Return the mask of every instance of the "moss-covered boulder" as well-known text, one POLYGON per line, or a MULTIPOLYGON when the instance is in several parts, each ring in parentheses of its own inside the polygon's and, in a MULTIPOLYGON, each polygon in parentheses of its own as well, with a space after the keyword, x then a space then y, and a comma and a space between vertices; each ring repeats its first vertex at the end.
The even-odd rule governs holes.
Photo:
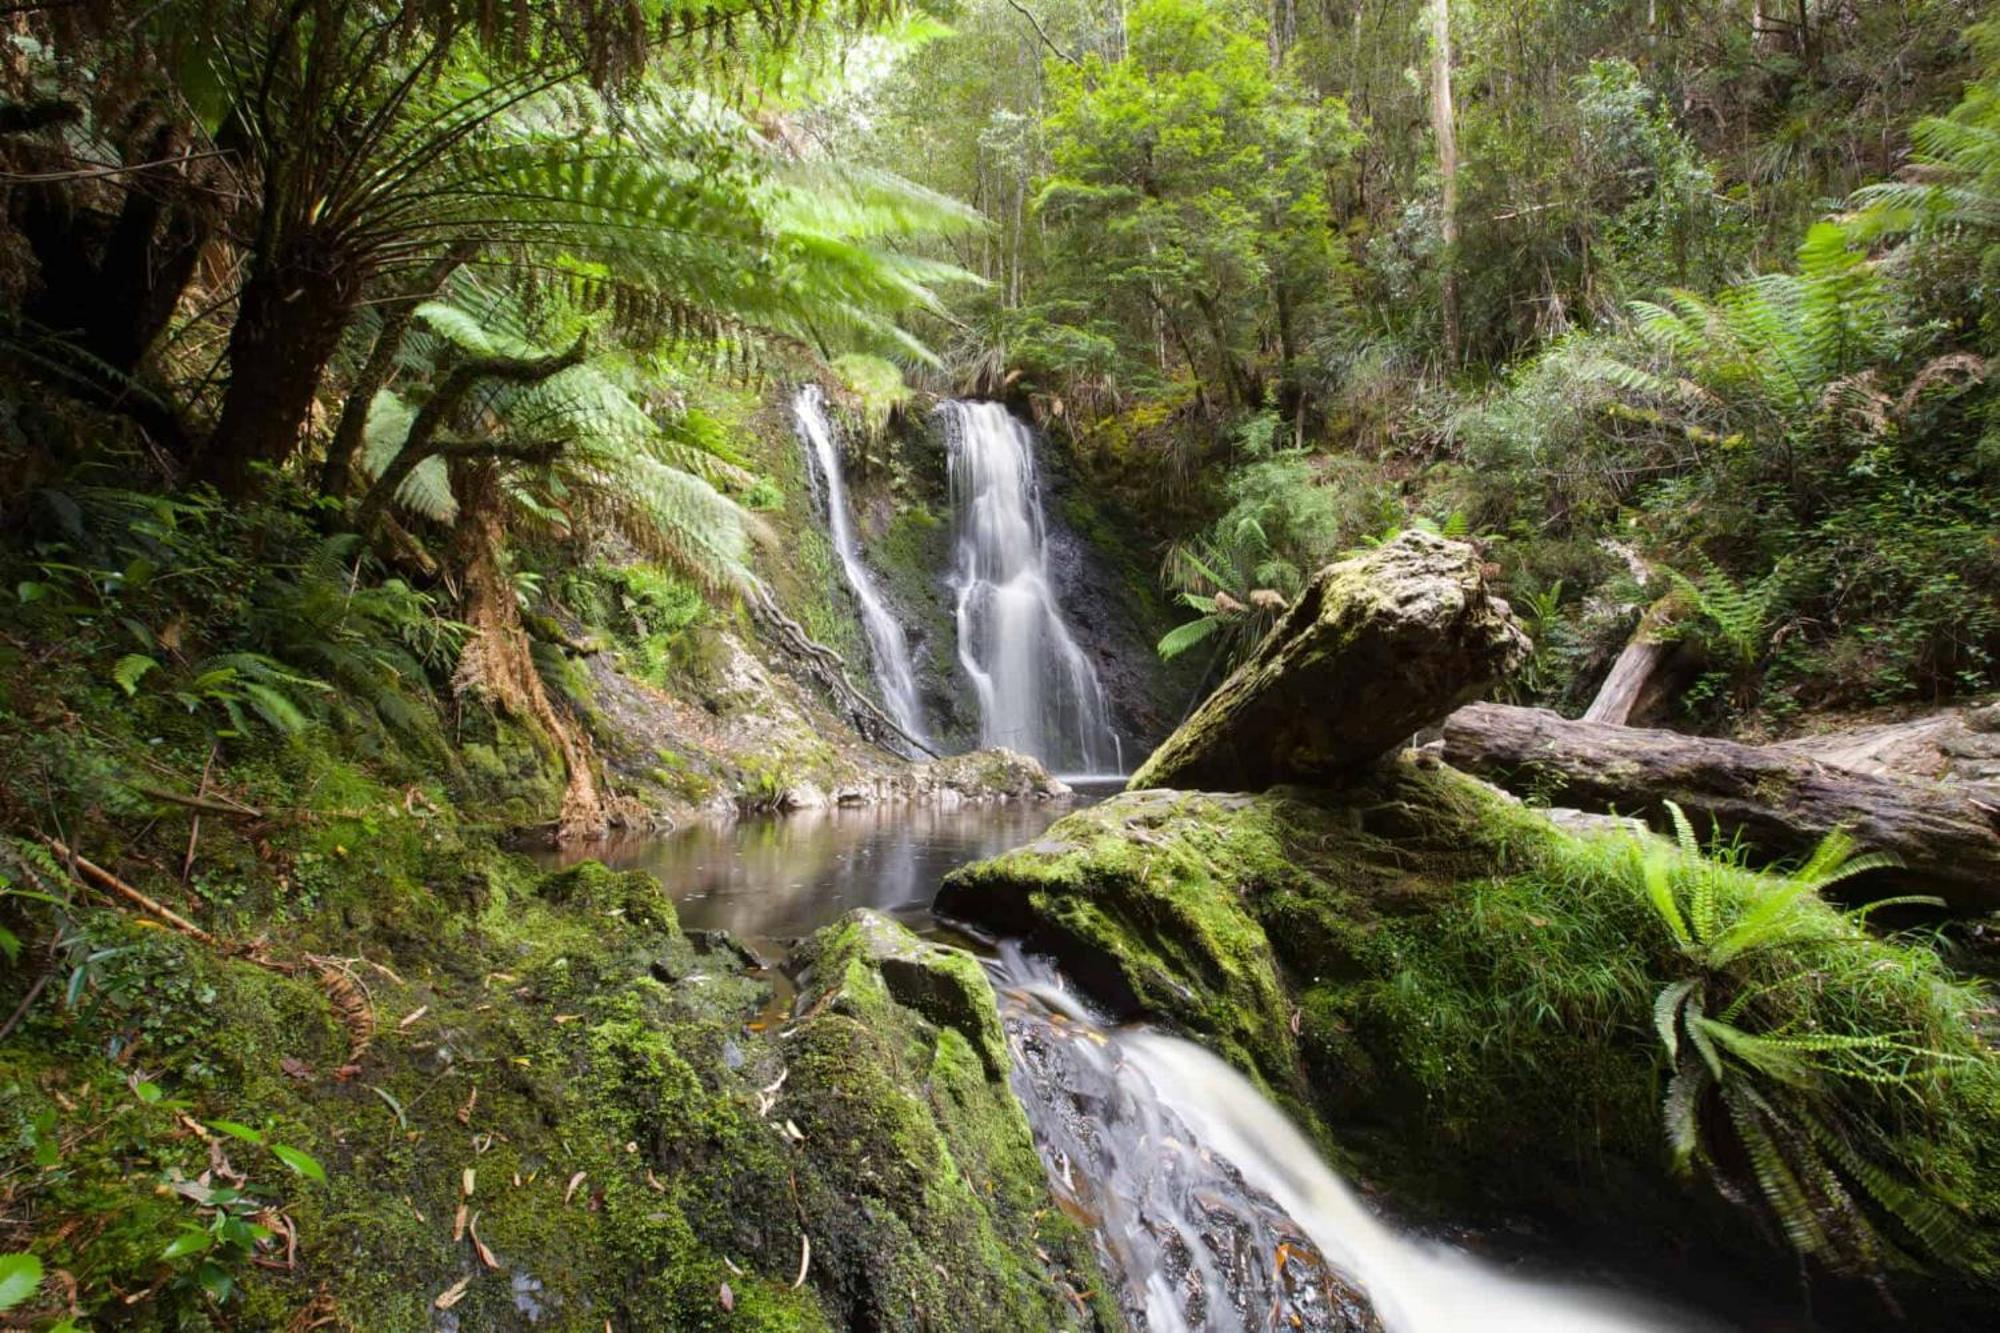
POLYGON ((807 969, 798 1003, 803 1017, 783 1042, 789 1063, 785 1112, 803 1133, 802 1153, 814 1162, 815 1185, 800 1180, 804 1207, 834 1222, 816 1242, 831 1247, 835 1306, 846 1328, 1048 1329, 1118 1325, 1113 1304, 1086 1300, 1101 1290, 1086 1233, 1052 1207, 1025 1115, 1008 1086, 1006 1052, 993 992, 979 963, 963 951, 921 942, 893 920, 864 909, 821 932, 800 955, 807 969))
POLYGON ((1503 602, 1489 594, 1472 547, 1413 529, 1380 547, 1322 569, 1245 662, 1153 754, 1129 783, 1133 791, 1150 787, 1232 791, 1335 780, 1376 758, 1481 693, 1525 656, 1528 645, 1503 602))
MULTIPOLYGON (((1688 958, 1636 879, 1630 834, 1565 832, 1505 795, 1449 769, 1406 755, 1344 789, 1279 788, 1256 796, 1136 791, 1064 817, 1034 843, 950 876, 937 909, 1052 955, 1104 1004, 1190 1032, 1258 1080, 1336 1155, 1355 1162, 1405 1207, 1456 1217, 1534 1212, 1557 1229, 1639 1235, 1742 1247, 1782 1266, 1781 1249, 1705 1182, 1675 1173, 1661 1109, 1670 1069, 1654 1019, 1660 995, 1687 974, 1688 958)), ((2000 1079, 1983 1035, 1990 999, 1952 976, 1927 947, 1885 940, 1808 894, 1756 979, 1799 998, 1790 1033, 1878 1032, 1927 1050, 1920 1097, 1862 1079, 1828 1082, 1829 1111, 1867 1129, 1879 1163, 1945 1201, 1962 1224, 1937 1264, 1980 1285, 2000 1256, 2000 1079)), ((1721 920, 1740 919, 1749 899, 1716 904, 1721 920)), ((1762 892, 1748 872, 1722 882, 1762 892)))

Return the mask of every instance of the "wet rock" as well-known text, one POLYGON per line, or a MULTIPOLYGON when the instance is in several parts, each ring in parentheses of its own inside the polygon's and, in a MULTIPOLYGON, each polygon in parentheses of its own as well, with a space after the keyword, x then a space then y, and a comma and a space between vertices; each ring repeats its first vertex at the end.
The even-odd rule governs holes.
POLYGON ((1412 530, 1383 546, 1321 570, 1252 654, 1144 764, 1129 786, 1252 792, 1287 782, 1320 783, 1341 779, 1477 696, 1519 662, 1530 648, 1503 601, 1488 594, 1472 547, 1412 530))
POLYGON ((691 929, 683 932, 696 949, 705 954, 722 954, 734 957, 746 967, 755 970, 768 969, 769 963, 757 950, 726 929, 691 929))
POLYGON ((1071 788, 1055 777, 1035 758, 1006 748, 997 747, 941 758, 919 767, 914 777, 918 792, 933 799, 968 801, 1057 798, 1071 795, 1071 788))

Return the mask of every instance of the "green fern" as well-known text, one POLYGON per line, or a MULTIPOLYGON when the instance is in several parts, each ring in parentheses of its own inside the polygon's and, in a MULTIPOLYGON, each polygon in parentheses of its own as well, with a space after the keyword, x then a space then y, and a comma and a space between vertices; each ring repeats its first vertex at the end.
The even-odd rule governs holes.
POLYGON ((1719 648, 1733 669, 1745 673, 1755 668, 1768 645, 1772 620, 1783 589, 1784 562, 1761 578, 1747 585, 1733 578, 1703 552, 1695 552, 1699 575, 1695 579, 1669 567, 1667 575, 1683 596, 1711 644, 1719 648))
POLYGON ((1662 1128, 1676 1170, 1704 1173, 1728 1198, 1757 1203, 1799 1253, 1840 1271, 1873 1273, 1906 1242, 1933 1258, 1962 1255, 1970 1233, 1954 1205, 1927 1185, 1912 1182, 1870 1154, 1890 1154, 1869 1098, 1843 1092, 1860 1087, 1892 1099, 1889 1112, 1923 1114, 1927 1089, 1947 1070, 1975 1057, 1946 1050, 1917 1032, 1815 1028, 1821 979, 1798 955, 1828 939, 1829 915, 1817 895, 1828 886, 1889 863, 1880 856, 1856 856, 1852 839, 1837 831, 1791 874, 1754 873, 1732 857, 1710 859, 1681 807, 1667 803, 1674 844, 1634 839, 1627 852, 1631 880, 1660 923, 1683 973, 1659 991, 1652 1016, 1670 1078, 1661 1105, 1662 1128))

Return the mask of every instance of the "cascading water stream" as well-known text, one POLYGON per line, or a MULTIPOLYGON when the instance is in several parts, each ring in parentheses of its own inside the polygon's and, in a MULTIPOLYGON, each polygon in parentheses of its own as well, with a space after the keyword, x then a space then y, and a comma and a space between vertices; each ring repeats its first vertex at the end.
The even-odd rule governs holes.
POLYGON ((1282 1113, 1228 1064, 1189 1042, 1151 1031, 1107 1029, 1074 997, 1051 966, 1004 945, 994 971, 1014 1068, 1014 1088, 1025 1106, 1054 1191, 1064 1210, 1092 1229, 1128 1322, 1158 1332, 1290 1327, 1317 1333, 1466 1333, 1633 1333, 1710 1328, 1708 1321, 1619 1294, 1513 1277, 1451 1246, 1398 1233, 1369 1211, 1282 1113))
POLYGON ((1110 725, 1103 686, 1062 615, 1049 578, 1046 537, 1036 479, 1033 440, 1028 428, 998 403, 952 400, 944 404, 957 541, 954 576, 959 659, 976 689, 981 709, 981 744, 1027 752, 1056 770, 1114 775, 1123 771, 1121 743, 1110 725))
POLYGON ((797 431, 806 444, 815 485, 826 503, 830 535, 848 585, 855 598, 870 647, 874 676, 889 715, 910 736, 922 742, 926 734, 907 638, 901 624, 890 611, 861 555, 848 506, 841 452, 821 387, 809 383, 798 390, 792 402, 797 431))

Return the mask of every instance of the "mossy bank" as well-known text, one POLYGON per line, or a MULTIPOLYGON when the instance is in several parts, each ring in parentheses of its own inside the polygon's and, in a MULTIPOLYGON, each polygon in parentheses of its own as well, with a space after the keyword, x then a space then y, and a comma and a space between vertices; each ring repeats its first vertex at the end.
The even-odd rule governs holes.
MULTIPOLYGON (((990 990, 977 964, 878 917, 829 927, 808 949, 814 963, 794 1013, 773 1005, 771 985, 713 938, 685 936, 657 882, 590 863, 546 876, 442 820, 420 832, 421 859, 382 858, 385 874, 348 876, 326 921, 347 922, 325 946, 312 923, 220 950, 112 909, 70 908, 85 972, 78 1004, 39 1006, 0 1051, 0 1132, 6 1139, 7 1248, 32 1249, 58 1278, 29 1308, 48 1322, 64 1312, 129 1328, 557 1329, 1091 1327, 1098 1315, 1080 1296, 1098 1288, 1086 1239, 1047 1203, 1025 1120, 1007 1085, 990 990), (274 1239, 234 1253, 200 1239, 231 1194, 240 1190, 242 1213, 274 1239), (313 1158, 325 1182, 294 1172, 272 1145, 313 1158)), ((10 1013, 40 966, 16 970, 0 988, 10 1013)))

